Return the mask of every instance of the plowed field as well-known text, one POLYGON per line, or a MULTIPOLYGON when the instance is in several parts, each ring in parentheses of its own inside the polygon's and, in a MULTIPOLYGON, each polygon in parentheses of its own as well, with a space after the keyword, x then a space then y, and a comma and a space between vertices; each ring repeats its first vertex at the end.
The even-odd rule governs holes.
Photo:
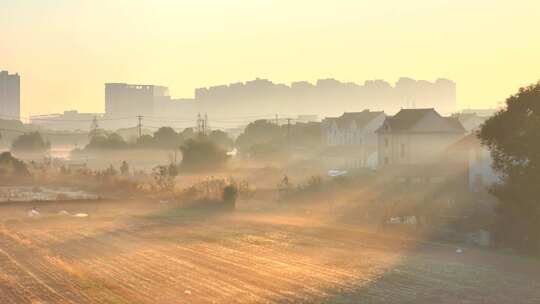
POLYGON ((159 207, 148 208, 133 204, 101 203, 91 206, 74 203, 48 204, 40 209, 40 218, 28 218, 26 205, 0 206, 0 303, 290 303, 540 303, 540 261, 465 247, 462 253, 456 253, 456 247, 375 234, 350 225, 342 225, 291 214, 269 214, 238 211, 226 214, 205 214, 159 207), (90 214, 86 219, 56 214, 60 209, 90 214))

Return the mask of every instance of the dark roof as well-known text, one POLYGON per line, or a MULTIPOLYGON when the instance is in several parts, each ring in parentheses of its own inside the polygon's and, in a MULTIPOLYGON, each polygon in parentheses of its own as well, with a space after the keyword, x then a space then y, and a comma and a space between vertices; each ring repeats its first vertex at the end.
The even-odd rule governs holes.
POLYGON ((335 121, 339 128, 348 128, 353 120, 358 128, 363 128, 373 120, 379 116, 385 113, 382 111, 373 111, 365 110, 361 112, 346 112, 338 117, 328 117, 323 120, 330 122, 335 121))
POLYGON ((456 129, 456 131, 466 132, 466 131, 459 119, 455 117, 445 117, 445 119, 449 122, 452 127, 456 129))
POLYGON ((346 112, 341 116, 344 118, 353 120, 358 128, 362 128, 369 124, 370 122, 384 113, 383 111, 373 111, 365 110, 361 112, 346 112))
POLYGON ((466 132, 462 125, 457 118, 449 117, 443 117, 432 108, 424 108, 420 109, 401 109, 397 114, 392 117, 387 117, 382 127, 377 131, 384 131, 388 126, 390 131, 396 131, 401 132, 409 130, 413 127, 428 114, 433 113, 440 117, 448 122, 453 131, 458 132, 466 132))
POLYGON ((424 109, 401 109, 397 114, 392 117, 388 117, 387 122, 392 130, 400 130, 404 131, 412 127, 422 119, 423 117, 429 113, 434 112, 438 114, 433 108, 428 108, 424 109))

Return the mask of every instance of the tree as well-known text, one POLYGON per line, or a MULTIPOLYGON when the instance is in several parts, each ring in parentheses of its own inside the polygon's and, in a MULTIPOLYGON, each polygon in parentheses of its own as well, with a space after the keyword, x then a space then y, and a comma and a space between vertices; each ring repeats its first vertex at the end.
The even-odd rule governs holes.
POLYGON ((208 140, 225 149, 230 149, 233 145, 233 141, 228 135, 226 132, 219 130, 213 130, 208 136, 208 140))
POLYGON ((39 132, 32 132, 21 135, 14 140, 12 144, 12 151, 33 152, 45 152, 50 149, 50 143, 43 138, 39 132))
POLYGON ((180 133, 182 136, 184 140, 196 138, 196 134, 193 128, 189 127, 191 128, 186 128, 180 133))
POLYGON ((122 161, 122 163, 120 167, 120 171, 121 175, 127 176, 128 174, 129 176, 129 165, 126 161, 122 161))
POLYGON ((12 156, 11 152, 4 152, 0 154, 0 177, 8 177, 10 178, 15 176, 20 177, 27 177, 31 175, 25 163, 22 161, 12 156))
POLYGON ((235 184, 231 184, 229 185, 228 185, 223 188, 222 199, 224 203, 228 206, 232 208, 235 206, 238 195, 238 188, 235 184))
POLYGON ((489 147, 493 160, 493 168, 501 174, 502 182, 494 186, 491 191, 500 201, 497 209, 498 215, 497 236, 502 243, 522 251, 530 252, 540 252, 540 186, 540 133, 540 83, 520 89, 518 93, 506 99, 506 107, 487 120, 482 126, 478 135, 483 145, 489 147))
POLYGON ((122 136, 121 136, 116 133, 112 133, 107 135, 98 135, 91 138, 89 144, 84 149, 91 150, 105 150, 124 149, 128 147, 128 143, 124 140, 122 136))
POLYGON ((154 137, 150 135, 146 134, 144 134, 139 138, 137 140, 137 146, 143 148, 151 148, 155 145, 154 142, 154 137))
POLYGON ((160 148, 176 149, 182 144, 183 140, 183 136, 170 127, 161 127, 153 135, 156 146, 160 148))
POLYGON ((183 169, 194 170, 219 168, 225 164, 229 157, 227 156, 226 151, 219 147, 214 143, 204 138, 199 139, 188 139, 181 148, 182 154, 182 161, 181 166, 183 169))
POLYGON ((237 138, 236 143, 239 147, 245 151, 249 149, 252 145, 263 144, 269 142, 278 138, 282 137, 284 133, 279 126, 266 120, 257 120, 247 125, 243 133, 237 138))

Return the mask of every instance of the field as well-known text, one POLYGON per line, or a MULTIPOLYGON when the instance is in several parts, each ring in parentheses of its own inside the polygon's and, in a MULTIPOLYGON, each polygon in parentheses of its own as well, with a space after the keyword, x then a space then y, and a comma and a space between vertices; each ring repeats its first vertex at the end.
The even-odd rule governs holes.
POLYGON ((461 254, 456 252, 457 245, 440 244, 364 229, 359 226, 341 223, 321 216, 282 210, 257 211, 247 208, 228 213, 217 213, 188 210, 154 202, 138 202, 100 201, 90 203, 78 202, 44 203, 38 207, 39 218, 29 218, 27 212, 33 205, 22 203, 0 205, 0 303, 314 303, 540 303, 540 262, 529 258, 466 247, 461 254), (59 213, 62 209, 70 214, 85 213, 89 216, 83 219, 59 213))

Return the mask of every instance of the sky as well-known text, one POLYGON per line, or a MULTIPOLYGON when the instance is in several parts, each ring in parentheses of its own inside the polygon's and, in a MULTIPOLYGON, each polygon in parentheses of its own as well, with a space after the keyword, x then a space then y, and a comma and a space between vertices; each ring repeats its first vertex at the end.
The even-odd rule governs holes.
POLYGON ((193 97, 194 88, 249 80, 259 77, 282 83, 304 80, 315 81, 321 77, 361 83, 371 79, 384 79, 392 83, 402 76, 430 80, 441 77, 456 80, 459 108, 494 108, 521 87, 538 81, 540 77, 540 41, 537 30, 540 17, 540 1, 534 0, 377 0, 192 0, 0 0, 0 69, 21 74, 22 116, 59 112, 71 109, 87 112, 104 112, 104 82, 119 82, 167 85, 173 98, 193 97))

